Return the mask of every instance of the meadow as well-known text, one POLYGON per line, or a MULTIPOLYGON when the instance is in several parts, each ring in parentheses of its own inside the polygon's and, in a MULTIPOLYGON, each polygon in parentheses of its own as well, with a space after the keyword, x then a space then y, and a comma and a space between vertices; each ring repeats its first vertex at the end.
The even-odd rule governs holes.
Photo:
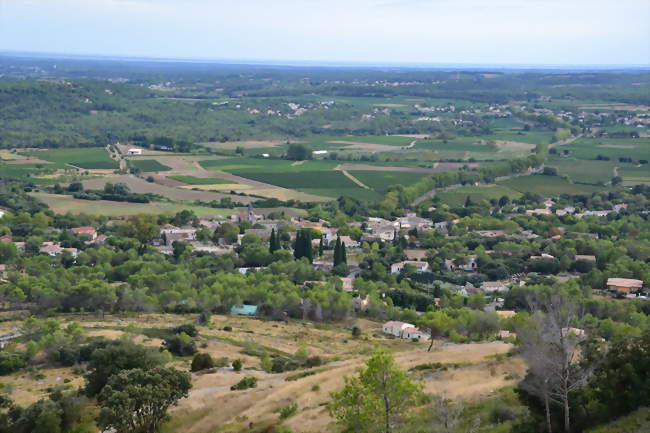
POLYGON ((623 164, 616 161, 582 160, 578 160, 571 158, 556 157, 551 159, 546 165, 557 168, 559 175, 566 175, 574 182, 591 184, 606 183, 610 181, 614 175, 614 168, 630 164, 623 164))
POLYGON ((37 158, 57 163, 66 164, 85 169, 119 169, 118 163, 111 159, 105 148, 101 147, 92 147, 90 148, 76 148, 49 150, 35 151, 29 152, 28 155, 37 158))
POLYGON ((189 175, 172 175, 166 177, 191 185, 205 185, 226 184, 230 184, 233 182, 228 180, 220 178, 208 177, 210 178, 202 178, 189 175))
POLYGON ((598 155, 601 155, 617 161, 619 157, 627 157, 636 160, 644 159, 646 160, 650 159, 650 138, 642 138, 634 139, 630 138, 622 139, 594 138, 580 138, 567 145, 561 146, 556 149, 561 150, 569 150, 570 156, 580 159, 596 159, 598 155))

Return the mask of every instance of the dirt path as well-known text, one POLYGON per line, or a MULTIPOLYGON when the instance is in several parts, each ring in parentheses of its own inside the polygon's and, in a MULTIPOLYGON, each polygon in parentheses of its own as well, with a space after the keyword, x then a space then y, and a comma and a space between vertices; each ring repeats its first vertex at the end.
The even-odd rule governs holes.
POLYGON ((340 171, 348 178, 361 187, 365 189, 366 189, 370 190, 373 189, 366 185, 347 171, 343 170, 340 171))

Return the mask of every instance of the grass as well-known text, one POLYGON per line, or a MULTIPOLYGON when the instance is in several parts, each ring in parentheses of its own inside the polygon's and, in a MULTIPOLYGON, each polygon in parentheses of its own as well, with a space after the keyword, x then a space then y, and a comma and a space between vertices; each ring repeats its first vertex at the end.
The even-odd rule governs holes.
POLYGON ((76 214, 82 213, 90 215, 104 215, 110 217, 126 216, 144 213, 149 214, 174 214, 183 210, 189 210, 194 212, 197 216, 214 215, 221 215, 228 216, 236 213, 236 210, 230 209, 219 209, 200 206, 161 202, 139 203, 117 202, 100 200, 94 201, 76 199, 70 196, 41 193, 31 193, 32 196, 47 204, 55 213, 64 214, 69 212, 76 214))
POLYGON ((647 159, 650 154, 650 138, 625 139, 587 138, 580 138, 565 146, 561 146, 556 149, 561 150, 569 150, 572 157, 579 159, 595 159, 599 154, 608 157, 614 161, 618 161, 618 157, 628 157, 634 160, 647 159))
POLYGON ((548 162, 548 166, 557 168, 560 175, 566 175, 574 182, 591 184, 606 183, 610 181, 613 176, 613 168, 622 164, 615 161, 579 160, 564 158, 558 158, 548 162))
POLYGON ((564 194, 590 194, 594 192, 601 192, 604 188, 595 186, 580 184, 573 184, 560 177, 554 176, 534 175, 530 176, 522 176, 503 181, 497 184, 523 193, 528 192, 538 194, 549 197, 555 197, 564 194))
POLYGON ((166 176, 169 178, 192 185, 206 185, 225 184, 229 184, 233 183, 232 181, 219 178, 201 178, 193 176, 187 175, 175 175, 173 176, 166 176))
POLYGON ((349 171, 353 176, 377 192, 381 193, 385 193, 390 185, 399 184, 407 186, 417 182, 423 178, 430 175, 427 173, 401 172, 363 171, 349 171))
POLYGON ((499 185, 495 186, 466 186, 447 191, 440 192, 437 195, 441 202, 453 207, 463 206, 468 195, 472 201, 476 203, 484 200, 499 199, 503 196, 508 196, 511 200, 520 198, 522 193, 506 186, 499 185))
POLYGON ((119 169, 118 163, 111 159, 107 151, 102 147, 95 147, 91 148, 59 149, 54 150, 36 151, 29 152, 29 156, 57 163, 67 164, 86 169, 119 169))
POLYGON ((151 172, 168 171, 172 169, 168 166, 161 164, 158 160, 140 159, 134 159, 129 161, 129 164, 134 167, 141 170, 143 172, 151 172))

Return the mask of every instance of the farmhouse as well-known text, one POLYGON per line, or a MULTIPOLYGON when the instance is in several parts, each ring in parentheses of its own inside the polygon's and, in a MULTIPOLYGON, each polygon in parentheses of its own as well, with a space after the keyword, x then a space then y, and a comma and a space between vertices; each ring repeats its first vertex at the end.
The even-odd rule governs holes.
POLYGON ((483 292, 486 293, 500 292, 507 291, 508 287, 506 282, 495 281, 493 282, 487 281, 482 283, 480 287, 483 292))
POLYGON ((399 321, 388 321, 382 325, 382 333, 388 334, 399 337, 402 337, 403 331, 408 328, 416 328, 413 324, 408 323, 399 321))
POLYGON ((424 261, 404 261, 391 264, 391 273, 400 273, 405 267, 409 265, 414 267, 418 272, 425 272, 429 269, 429 264, 424 261))
POLYGON ((422 331, 417 328, 413 327, 410 328, 407 328, 403 330, 402 338, 409 339, 425 340, 429 340, 431 336, 427 333, 422 331))
POLYGON ((95 240, 97 237, 97 233, 94 227, 88 226, 83 226, 81 227, 76 227, 71 229, 70 231, 76 235, 81 235, 90 237, 90 239, 95 240))
POLYGON ((606 285, 608 290, 614 291, 620 293, 629 293, 639 291, 642 289, 643 283, 641 280, 622 278, 608 278, 606 285))

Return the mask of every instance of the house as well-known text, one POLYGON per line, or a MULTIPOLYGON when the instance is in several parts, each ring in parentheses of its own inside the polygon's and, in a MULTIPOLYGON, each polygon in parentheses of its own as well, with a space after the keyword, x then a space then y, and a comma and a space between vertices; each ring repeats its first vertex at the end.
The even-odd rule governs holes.
POLYGON ((496 313, 499 317, 500 318, 506 319, 514 317, 516 314, 516 312, 511 310, 498 310, 500 311, 496 311, 496 313))
POLYGON ((475 233, 482 237, 489 238, 494 238, 504 236, 506 234, 504 230, 477 230, 473 232, 475 233))
POLYGON ((404 261, 391 264, 391 273, 399 273, 408 265, 413 266, 417 272, 426 272, 429 268, 428 262, 422 261, 404 261))
POLYGON ((544 253, 543 253, 540 255, 531 256, 530 259, 531 260, 549 259, 550 260, 554 259, 556 258, 552 255, 544 253))
POLYGON ((620 278, 608 278, 606 285, 608 290, 614 291, 620 293, 629 293, 639 291, 643 288, 643 281, 634 279, 620 278))
POLYGON ((39 249, 39 253, 47 254, 53 257, 57 256, 59 254, 63 253, 63 251, 68 251, 72 256, 72 257, 76 258, 78 254, 78 250, 75 248, 64 248, 59 245, 52 242, 44 242, 39 249))
POLYGON ((95 240, 97 237, 97 233, 95 228, 90 226, 84 226, 80 227, 76 227, 69 230, 74 234, 78 236, 86 236, 90 238, 91 240, 95 240))
POLYGON ((508 290, 508 286, 506 282, 496 281, 487 281, 482 283, 480 287, 481 289, 484 293, 503 292, 508 290))
POLYGON ((501 330, 497 332, 496 336, 500 339, 512 338, 516 338, 516 333, 511 332, 507 330, 501 330))
POLYGON ((336 241, 338 229, 334 228, 323 228, 321 231, 323 241, 324 245, 331 245, 329 244, 336 241))
POLYGON ((466 262, 460 265, 456 265, 453 260, 445 259, 445 268, 449 271, 462 270, 466 272, 471 272, 476 271, 478 266, 477 261, 477 255, 473 255, 468 257, 466 262))
POLYGON ((419 329, 414 327, 403 329, 402 338, 408 339, 427 340, 431 338, 429 334, 420 330, 419 329))
POLYGON ((389 334, 398 337, 402 337, 403 331, 408 328, 415 328, 415 326, 409 323, 398 321, 388 321, 382 325, 382 333, 389 334))
POLYGON ((418 217, 413 214, 410 214, 405 217, 400 217, 396 220, 399 224, 401 229, 411 229, 424 230, 424 231, 433 229, 433 222, 428 219, 418 217))
POLYGON ((571 335, 579 337, 584 337, 586 332, 582 329, 570 327, 567 328, 562 328, 561 332, 563 336, 571 335))
POLYGON ((552 213, 551 209, 545 208, 540 208, 538 209, 526 210, 526 215, 533 216, 551 215, 552 213))
POLYGON ((256 316, 257 314, 258 307, 254 305, 245 305, 241 304, 243 305, 236 305, 231 308, 230 313, 232 315, 252 316, 256 316))
POLYGON ((347 292, 351 292, 353 289, 353 283, 354 279, 349 277, 341 277, 342 283, 342 290, 347 292))
POLYGON ((143 153, 143 149, 139 148, 131 148, 127 150, 127 155, 142 155, 143 153))

